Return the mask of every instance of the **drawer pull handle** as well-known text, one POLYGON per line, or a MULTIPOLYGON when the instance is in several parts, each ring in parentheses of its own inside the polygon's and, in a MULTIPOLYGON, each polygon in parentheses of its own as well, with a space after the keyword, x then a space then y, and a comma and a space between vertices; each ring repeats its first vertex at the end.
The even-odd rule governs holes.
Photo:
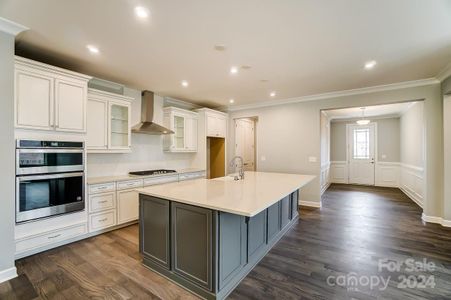
POLYGON ((98 203, 107 203, 107 200, 101 200, 103 201, 99 201, 98 203))
POLYGON ((109 188, 106 186, 102 186, 104 187, 100 187, 97 189, 102 190, 109 188))
POLYGON ((104 219, 99 219, 99 222, 103 222, 107 221, 107 218, 102 218, 104 219))
POLYGON ((61 236, 61 234, 57 234, 53 236, 49 236, 48 239, 53 239, 61 236))

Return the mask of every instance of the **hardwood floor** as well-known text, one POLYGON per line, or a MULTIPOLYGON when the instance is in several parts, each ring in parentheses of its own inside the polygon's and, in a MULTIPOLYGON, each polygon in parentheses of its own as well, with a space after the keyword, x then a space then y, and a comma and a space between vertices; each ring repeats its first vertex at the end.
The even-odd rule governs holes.
MULTIPOLYGON (((262 260, 231 294, 229 299, 429 299, 451 299, 451 229, 433 224, 422 224, 421 219, 421 209, 397 189, 353 186, 347 185, 332 185, 323 196, 323 207, 319 210, 302 209, 299 221, 262 260), (397 288, 402 275, 410 276, 410 285, 421 280, 421 276, 432 277, 436 287, 430 287, 431 279, 425 288, 397 288), (409 257, 419 263, 424 259, 435 264, 435 269, 408 273, 406 261, 409 257), (398 271, 391 272, 385 268, 379 273, 378 264, 380 259, 403 263, 398 271), (342 280, 353 277, 361 281, 356 285, 342 284, 342 280), (380 282, 371 289, 366 284, 365 279, 376 281, 376 276, 380 282), (381 281, 390 278, 385 289, 381 281)), ((141 265, 138 250, 138 226, 134 225, 16 261, 19 277, 0 285, 0 299, 78 299, 97 298, 120 299, 197 299, 193 295, 141 265)))

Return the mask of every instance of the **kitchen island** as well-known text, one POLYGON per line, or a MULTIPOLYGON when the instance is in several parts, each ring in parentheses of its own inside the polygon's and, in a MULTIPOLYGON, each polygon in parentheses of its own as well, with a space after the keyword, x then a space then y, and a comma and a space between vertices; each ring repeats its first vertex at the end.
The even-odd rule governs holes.
POLYGON ((245 172, 245 179, 236 181, 230 176, 213 179, 199 179, 138 189, 140 196, 140 251, 143 256, 143 263, 148 267, 202 297, 208 299, 224 299, 265 255, 296 221, 298 217, 298 190, 315 178, 307 175, 257 172, 245 172))

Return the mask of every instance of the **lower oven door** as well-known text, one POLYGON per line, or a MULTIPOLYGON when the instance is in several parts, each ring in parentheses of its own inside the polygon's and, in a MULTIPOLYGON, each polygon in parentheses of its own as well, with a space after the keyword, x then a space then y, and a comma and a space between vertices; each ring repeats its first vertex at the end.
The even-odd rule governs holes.
POLYGON ((16 179, 16 223, 27 221, 50 216, 81 210, 85 209, 84 192, 84 173, 80 172, 74 173, 67 173, 32 176, 18 176, 16 179))

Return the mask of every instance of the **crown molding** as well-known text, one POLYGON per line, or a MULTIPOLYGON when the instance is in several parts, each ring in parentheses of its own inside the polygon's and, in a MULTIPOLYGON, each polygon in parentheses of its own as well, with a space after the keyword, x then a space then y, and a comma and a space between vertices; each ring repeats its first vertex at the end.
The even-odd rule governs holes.
POLYGON ((450 63, 442 69, 436 76, 437 79, 441 82, 450 76, 451 76, 451 63, 450 63))
POLYGON ((426 79, 416 80, 376 86, 354 89, 339 91, 325 93, 292 98, 277 100, 273 100, 256 103, 233 106, 227 106, 226 110, 230 112, 235 111, 265 107, 281 105, 286 104, 291 104, 303 102, 320 100, 334 98, 357 95, 373 93, 377 92, 422 86, 437 84, 441 82, 436 78, 428 78, 426 79))
POLYGON ((4 18, 0 17, 0 31, 7 33, 11 35, 15 36, 23 31, 29 30, 29 28, 20 24, 14 22, 4 18))

